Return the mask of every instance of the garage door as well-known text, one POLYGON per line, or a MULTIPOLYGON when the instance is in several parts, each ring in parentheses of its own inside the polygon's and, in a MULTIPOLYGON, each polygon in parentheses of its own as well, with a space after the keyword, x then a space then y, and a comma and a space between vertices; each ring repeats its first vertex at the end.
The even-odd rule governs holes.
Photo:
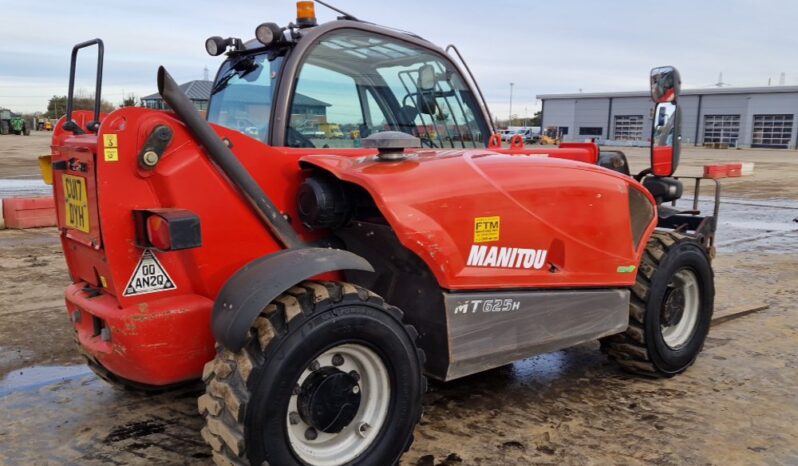
POLYGON ((705 115, 704 120, 704 143, 716 143, 727 144, 731 147, 736 147, 740 129, 740 115, 705 115))
POLYGON ((754 115, 752 138, 752 147, 779 148, 786 149, 790 145, 793 123, 793 114, 769 114, 767 115, 754 115))
POLYGON ((614 121, 614 127, 613 138, 616 140, 635 140, 633 141, 643 140, 643 115, 616 115, 614 121))

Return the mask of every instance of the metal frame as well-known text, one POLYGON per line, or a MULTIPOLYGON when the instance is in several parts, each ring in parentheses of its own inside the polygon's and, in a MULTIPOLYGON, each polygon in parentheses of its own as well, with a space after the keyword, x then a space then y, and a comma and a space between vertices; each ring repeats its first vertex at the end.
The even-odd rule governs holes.
POLYGON ((104 48, 104 44, 101 39, 96 38, 75 45, 72 50, 71 56, 68 93, 66 115, 66 120, 62 128, 75 134, 83 134, 84 132, 72 119, 74 87, 77 58, 79 50, 94 45, 98 45, 98 53, 96 74, 94 120, 88 124, 86 129, 95 133, 98 133, 100 122, 99 122, 101 103, 101 93, 103 68, 104 48))
POLYGON ((450 50, 451 50, 455 53, 456 57, 460 62, 468 73, 468 77, 471 81, 471 85, 476 89, 480 98, 479 104, 482 108, 483 112, 487 115, 488 127, 491 133, 492 134, 496 132, 490 112, 486 100, 482 91, 470 68, 457 47, 453 44, 449 44, 445 49, 448 55, 450 50))
MULTIPOLYGON (((714 205, 712 216, 701 216, 698 206, 702 180, 708 178, 696 177, 672 177, 678 180, 685 179, 690 179, 695 181, 692 210, 684 212, 679 212, 673 215, 659 218, 658 227, 671 229, 688 233, 692 231, 695 236, 710 253, 713 252, 720 205, 721 189, 721 185, 719 181, 715 179, 709 179, 715 183, 714 205)), ((673 200, 670 205, 675 207, 677 200, 673 200)))

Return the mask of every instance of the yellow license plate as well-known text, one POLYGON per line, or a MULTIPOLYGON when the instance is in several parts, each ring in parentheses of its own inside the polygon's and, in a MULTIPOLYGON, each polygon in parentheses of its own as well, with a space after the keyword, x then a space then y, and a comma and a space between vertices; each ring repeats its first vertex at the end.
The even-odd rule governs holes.
POLYGON ((65 201, 65 220, 66 226, 86 233, 90 232, 89 210, 86 183, 86 179, 82 177, 70 175, 62 175, 65 201))

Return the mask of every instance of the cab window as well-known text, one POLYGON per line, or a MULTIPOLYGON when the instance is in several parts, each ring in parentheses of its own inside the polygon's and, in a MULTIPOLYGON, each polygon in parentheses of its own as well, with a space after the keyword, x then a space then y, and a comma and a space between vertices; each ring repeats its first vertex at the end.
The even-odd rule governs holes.
POLYGON ((372 33, 352 30, 341 30, 326 35, 307 54, 301 67, 293 97, 286 139, 290 147, 359 147, 362 138, 379 131, 402 131, 420 138, 423 146, 437 148, 484 148, 488 128, 474 96, 454 66, 445 58, 420 47, 372 33))
POLYGON ((275 81, 284 59, 279 56, 270 56, 267 52, 255 55, 247 55, 230 58, 222 67, 211 91, 210 101, 208 109, 208 121, 233 129, 256 139, 266 142, 268 138, 269 120, 275 81))

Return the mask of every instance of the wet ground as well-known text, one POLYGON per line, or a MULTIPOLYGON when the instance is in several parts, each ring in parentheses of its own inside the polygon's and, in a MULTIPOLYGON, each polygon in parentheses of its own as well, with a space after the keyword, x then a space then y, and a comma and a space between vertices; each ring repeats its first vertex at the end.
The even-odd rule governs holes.
MULTIPOLYGON (((668 380, 652 380, 626 375, 605 359, 595 342, 533 358, 447 384, 433 384, 424 401, 425 415, 415 433, 415 443, 402 460, 405 465, 614 464, 798 464, 798 313, 794 304, 798 295, 798 208, 798 153, 758 151, 749 155, 765 165, 755 178, 725 182, 718 237, 716 314, 720 317, 768 305, 766 309, 714 325, 701 357, 686 373, 668 380), (760 187, 771 171, 782 185, 760 187)), ((0 230, 0 464, 209 464, 208 450, 199 435, 202 420, 196 412, 196 393, 190 389, 154 396, 143 396, 113 390, 84 367, 74 351, 61 295, 69 280, 54 228, 24 231, 0 230)), ((25 179, 18 166, 5 170, 3 160, 28 160, 23 157, 2 158, 4 137, 0 137, 0 179, 25 179)), ((694 164, 712 156, 742 158, 748 151, 702 151, 696 152, 694 164)), ((642 163, 640 154, 630 154, 633 163, 642 163)), ((29 138, 40 145, 45 139, 35 135, 29 138)))

